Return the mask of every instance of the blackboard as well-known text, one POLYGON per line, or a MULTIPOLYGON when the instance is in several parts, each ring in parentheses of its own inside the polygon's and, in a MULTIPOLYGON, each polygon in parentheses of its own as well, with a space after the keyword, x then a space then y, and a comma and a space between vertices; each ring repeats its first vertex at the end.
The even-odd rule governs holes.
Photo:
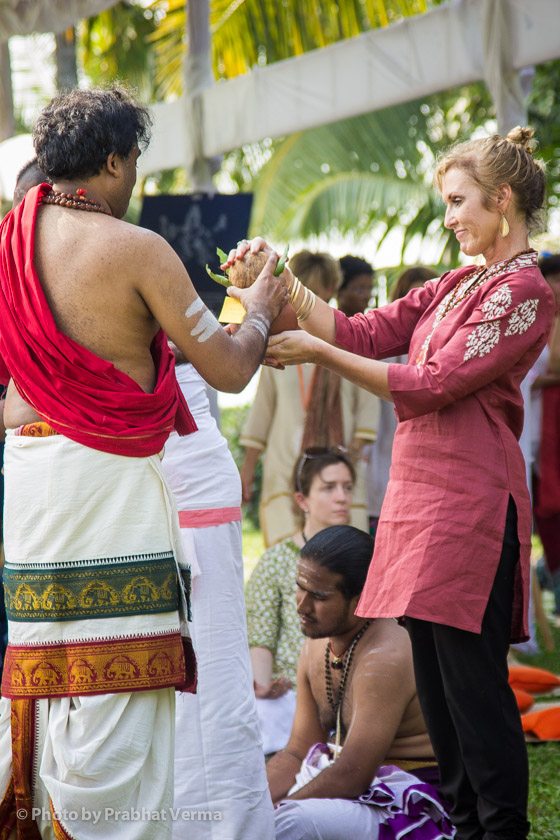
POLYGON ((158 233, 173 247, 185 266, 198 293, 209 308, 217 315, 221 308, 226 292, 207 275, 204 265, 209 264, 214 271, 219 271, 215 247, 220 246, 226 252, 247 235, 253 195, 246 193, 231 195, 217 195, 200 194, 144 196, 139 224, 158 233))

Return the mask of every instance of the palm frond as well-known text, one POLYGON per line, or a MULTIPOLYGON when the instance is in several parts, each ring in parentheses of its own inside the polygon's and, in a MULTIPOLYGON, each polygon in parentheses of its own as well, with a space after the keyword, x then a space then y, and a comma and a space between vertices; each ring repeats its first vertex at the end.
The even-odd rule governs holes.
MULTIPOLYGON (((345 0, 341 2, 317 2, 313 0, 262 0, 210 0, 210 21, 213 65, 216 78, 230 78, 247 72, 256 65, 273 63, 359 34, 370 29, 385 26, 407 16, 422 13, 438 0, 345 0)), ((156 77, 160 89, 176 95, 182 90, 182 74, 170 66, 169 56, 184 51, 185 15, 185 0, 153 0, 149 8, 156 13, 159 23, 151 39, 155 46, 157 70, 156 77)))

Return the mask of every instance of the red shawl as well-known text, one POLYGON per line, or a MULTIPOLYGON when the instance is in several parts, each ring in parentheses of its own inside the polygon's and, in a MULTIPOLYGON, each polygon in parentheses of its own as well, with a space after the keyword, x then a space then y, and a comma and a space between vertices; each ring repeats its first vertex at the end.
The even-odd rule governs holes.
POLYGON ((50 186, 43 184, 30 190, 22 203, 7 215, 0 226, 0 381, 5 382, 11 377, 24 400, 58 432, 85 446, 114 454, 143 457, 159 452, 173 428, 184 435, 197 428, 176 381, 173 354, 161 329, 154 338, 151 349, 156 371, 156 383, 153 393, 147 393, 129 376, 58 330, 34 266, 34 247, 37 210, 50 186))
POLYGON ((560 512, 560 385, 554 385, 542 388, 542 416, 539 471, 540 483, 537 510, 539 516, 546 517, 557 516, 560 512))

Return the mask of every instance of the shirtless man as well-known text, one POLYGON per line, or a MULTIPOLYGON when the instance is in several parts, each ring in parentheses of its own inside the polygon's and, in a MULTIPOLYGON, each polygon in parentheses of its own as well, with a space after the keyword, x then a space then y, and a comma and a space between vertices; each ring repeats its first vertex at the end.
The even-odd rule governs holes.
MULTIPOLYGON (((285 840, 312 838, 316 840, 375 840, 380 823, 394 817, 383 808, 355 802, 373 783, 382 781, 396 792, 422 781, 437 782, 437 767, 416 694, 409 639, 406 630, 391 619, 365 620, 354 615, 372 554, 373 538, 349 526, 333 526, 316 535, 304 545, 297 568, 297 606, 303 632, 307 637, 298 664, 296 712, 291 736, 286 748, 275 755, 266 766, 273 803, 280 804, 276 812, 276 837, 285 840), (334 764, 328 761, 324 745, 309 753, 313 745, 336 740, 338 707, 340 711, 340 742, 344 746, 334 764)), ((448 825, 442 810, 432 813, 436 821, 448 825)), ((452 836, 443 830, 433 837, 452 836)))
POLYGON ((186 570, 173 505, 157 456, 174 426, 181 435, 197 429, 176 384, 172 355, 161 327, 209 383, 219 390, 238 391, 248 382, 263 356, 269 324, 288 300, 284 284, 272 275, 278 256, 272 254, 246 302, 247 318, 234 337, 227 334, 199 298, 179 258, 161 237, 123 221, 136 178, 136 162, 149 133, 149 115, 125 91, 117 89, 74 91, 59 96, 40 114, 33 136, 39 164, 52 184, 31 189, 0 227, 0 382, 11 376, 4 416, 7 433, 5 464, 6 492, 5 575, 10 633, 0 703, 0 835, 14 825, 31 836, 77 836, 84 840, 108 837, 138 840, 171 836, 174 689, 194 690, 195 674, 186 631, 188 589, 182 581, 186 570))

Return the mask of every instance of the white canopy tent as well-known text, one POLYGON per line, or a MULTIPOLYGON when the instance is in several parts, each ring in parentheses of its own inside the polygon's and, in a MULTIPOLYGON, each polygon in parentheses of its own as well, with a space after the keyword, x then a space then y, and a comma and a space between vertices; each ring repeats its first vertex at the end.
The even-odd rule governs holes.
MULTIPOLYGON (((201 164, 237 147, 269 137, 277 137, 407 101, 475 81, 485 80, 496 104, 499 125, 502 131, 526 119, 519 70, 560 56, 560 37, 557 24, 558 0, 454 0, 428 12, 297 57, 254 69, 241 77, 213 83, 209 62, 208 0, 187 3, 189 48, 186 65, 189 95, 174 102, 153 105, 154 129, 151 145, 138 163, 142 175, 183 165, 190 171, 195 189, 212 189, 208 167, 201 164)), ((64 27, 80 18, 112 5, 115 0, 0 0, 0 40, 11 34, 64 27)))
POLYGON ((183 165, 192 171, 200 143, 204 157, 209 159, 243 145, 270 137, 277 137, 376 110, 472 82, 485 80, 495 101, 500 129, 506 130, 526 119, 519 73, 524 68, 560 56, 560 37, 557 25, 558 0, 454 0, 428 12, 288 60, 253 69, 250 73, 206 87, 194 96, 203 125, 189 125, 187 99, 154 106, 154 139, 146 154, 139 159, 142 173, 183 165))
POLYGON ((0 0, 0 41, 4 41, 14 35, 27 35, 38 32, 61 32, 81 19, 92 16, 114 5, 118 0, 0 0))

